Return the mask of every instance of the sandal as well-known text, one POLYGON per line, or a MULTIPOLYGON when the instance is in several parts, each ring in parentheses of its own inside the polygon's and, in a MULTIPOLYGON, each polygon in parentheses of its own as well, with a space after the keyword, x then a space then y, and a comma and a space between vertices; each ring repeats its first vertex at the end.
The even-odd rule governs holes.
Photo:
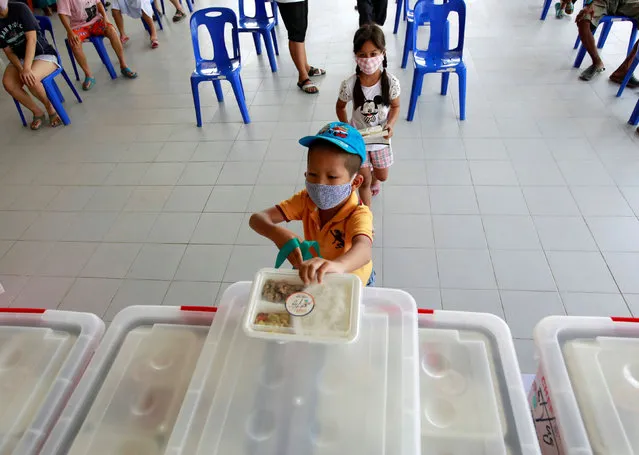
POLYGON ((138 74, 127 67, 123 68, 121 68, 121 74, 125 77, 130 79, 134 79, 138 77, 138 74))
POLYGON ((121 44, 124 46, 125 45, 129 42, 130 38, 126 35, 124 35, 120 37, 121 44))
POLYGON ((94 86, 96 82, 95 78, 91 77, 85 77, 85 79, 82 85, 82 89, 85 91, 89 91, 94 86))
POLYGON ((571 15, 574 11, 574 3, 571 1, 569 1, 565 8, 565 12, 566 14, 571 15))
POLYGON ((181 11, 176 11, 175 15, 173 16, 172 21, 175 23, 182 21, 186 16, 186 14, 181 11))
MULTIPOLYGON (((635 75, 631 76, 626 86, 628 88, 633 89, 639 87, 639 80, 634 77, 634 76, 635 75)), ((619 79, 615 77, 614 78, 612 74, 609 78, 611 82, 615 83, 620 85, 623 81, 623 79, 619 79)))
POLYGON ((311 66, 308 72, 308 76, 311 77, 319 76, 327 74, 325 70, 320 68, 316 68, 311 66))
POLYGON ((381 184, 378 182, 370 186, 371 190, 371 194, 372 196, 376 196, 380 193, 381 189, 381 184))
POLYGON ((556 2, 558 3, 555 3, 555 14, 557 19, 562 19, 564 16, 564 12, 562 6, 560 2, 556 2))
POLYGON ((591 65, 585 70, 580 74, 579 78, 584 81, 588 81, 592 80, 594 76, 598 75, 604 71, 605 71, 605 67, 598 67, 594 65, 591 65))
POLYGON ((46 118, 46 115, 42 114, 44 115, 38 116, 34 115, 32 121, 30 125, 30 129, 34 131, 39 130, 41 127, 46 118))
POLYGON ((50 127, 54 128, 59 126, 63 123, 61 119, 57 113, 55 113, 49 115, 49 127, 50 127))
POLYGON ((156 39, 152 40, 151 41, 151 47, 152 49, 156 49, 159 45, 159 41, 156 39))
POLYGON ((318 87, 309 79, 297 83, 297 86, 304 92, 308 94, 317 94, 319 91, 318 87))

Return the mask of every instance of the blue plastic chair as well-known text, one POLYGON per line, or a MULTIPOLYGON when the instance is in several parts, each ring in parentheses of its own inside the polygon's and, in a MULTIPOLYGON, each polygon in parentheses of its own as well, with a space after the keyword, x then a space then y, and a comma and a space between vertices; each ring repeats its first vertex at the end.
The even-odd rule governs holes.
MULTIPOLYGON (((53 31, 53 27, 50 18, 43 16, 35 16, 38 21, 40 28, 44 33, 48 31, 51 36, 53 44, 56 49, 56 56, 60 67, 41 80, 48 98, 62 121, 65 125, 69 125, 71 122, 63 104, 65 100, 54 78, 60 74, 63 76, 79 103, 82 103, 82 100, 63 67, 57 49, 57 45, 53 31)), ((23 126, 28 126, 22 110, 20 103, 14 99, 15 104, 22 122, 23 126)))
POLYGON ((190 27, 195 59, 195 68, 190 79, 197 123, 198 128, 202 126, 198 86, 200 82, 211 80, 219 103, 224 101, 221 85, 221 80, 228 80, 231 84, 245 124, 250 123, 250 119, 243 86, 240 75, 241 63, 237 18, 233 10, 226 8, 211 7, 196 11, 190 18, 190 27), (214 55, 212 60, 203 59, 200 52, 198 36, 198 30, 199 26, 204 26, 208 32, 212 42, 214 55), (229 56, 224 37, 226 24, 231 24, 232 45, 233 57, 229 56))
POLYGON ((639 123, 639 100, 638 100, 632 113, 628 121, 628 124, 630 124, 636 127, 639 123))
POLYGON ((408 2, 411 0, 396 0, 396 10, 395 21, 394 25, 393 34, 397 34, 401 17, 403 14, 403 19, 407 21, 409 13, 411 10, 408 2))
MULTIPOLYGON (((405 40, 401 65, 401 68, 405 69, 408 61, 409 52, 414 52, 416 46, 416 36, 413 32, 415 22, 414 17, 414 10, 409 10, 407 18, 407 24, 405 40)), ((447 20, 445 29, 446 35, 444 38, 444 42, 449 42, 449 23, 447 20)), ((420 26, 428 25, 429 21, 429 17, 424 17, 425 22, 419 23, 420 26)), ((436 0, 429 0, 429 4, 434 4, 436 0)), ((447 2, 447 0, 443 0, 443 4, 447 2)))
MULTIPOLYGON (((599 25, 603 26, 597 45, 599 49, 603 48, 614 22, 632 22, 633 26, 630 37, 627 53, 630 53, 635 43, 637 36, 637 24, 631 19, 625 16, 603 16, 599 24, 599 25)), ((579 48, 578 52, 573 65, 575 68, 579 68, 586 54, 586 49, 582 44, 580 47, 581 41, 578 35, 573 49, 579 48)))
POLYGON ((620 86, 616 95, 616 97, 620 97, 621 96, 629 81, 637 67, 639 63, 639 52, 638 52, 630 66, 620 86))
MULTIPOLYGON (((112 80, 117 78, 117 74, 112 64, 104 43, 105 36, 93 36, 88 39, 94 46, 101 60, 107 69, 112 80)), ((65 43, 69 56, 75 75, 77 81, 81 80, 80 79, 75 59, 70 45, 68 39, 65 38, 65 43)))
MULTIPOLYGON (((151 3, 153 14, 157 21, 160 30, 163 30, 163 26, 159 12, 156 7, 155 3, 156 2, 152 0, 151 3)), ((150 34, 150 30, 143 18, 141 18, 142 23, 146 31, 150 34)))
POLYGON ((263 37, 272 72, 277 72, 277 64, 275 55, 279 55, 279 52, 275 27, 275 19, 273 14, 269 15, 266 10, 266 0, 253 0, 255 5, 255 16, 249 16, 245 15, 244 0, 239 0, 239 33, 251 33, 253 37, 257 54, 261 56, 262 50, 260 36, 263 37))
MULTIPOLYGON (((408 115, 408 122, 413 120, 418 98, 421 94, 424 76, 428 73, 442 73, 441 94, 446 96, 451 71, 457 73, 459 80, 460 114, 460 120, 466 120, 466 67, 463 61, 463 54, 466 12, 466 6, 464 0, 451 0, 443 5, 433 4, 427 0, 420 0, 415 7, 415 22, 419 24, 430 18, 430 38, 427 50, 416 49, 413 55, 415 69, 413 79, 408 115), (458 44, 455 49, 449 49, 448 32, 448 17, 451 12, 457 12, 459 19, 459 27, 458 44)), ((418 27, 414 27, 413 32, 415 42, 418 31, 418 27)))

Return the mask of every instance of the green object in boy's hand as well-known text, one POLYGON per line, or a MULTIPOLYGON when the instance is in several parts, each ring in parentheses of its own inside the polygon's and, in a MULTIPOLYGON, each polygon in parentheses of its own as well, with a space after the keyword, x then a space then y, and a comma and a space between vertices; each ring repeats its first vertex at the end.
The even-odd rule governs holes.
POLYGON ((300 242, 298 238, 292 238, 281 248, 276 260, 275 268, 279 268, 284 263, 288 257, 295 249, 299 248, 302 254, 302 257, 304 261, 308 260, 314 257, 311 252, 311 248, 314 248, 317 254, 317 257, 321 257, 318 241, 304 241, 300 242))

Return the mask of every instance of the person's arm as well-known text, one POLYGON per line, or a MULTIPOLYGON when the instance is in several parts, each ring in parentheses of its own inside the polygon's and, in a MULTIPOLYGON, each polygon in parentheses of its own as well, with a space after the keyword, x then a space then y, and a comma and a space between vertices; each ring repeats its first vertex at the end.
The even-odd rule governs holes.
POLYGON ((37 82, 36 78, 32 71, 32 65, 35 55, 35 51, 37 40, 37 35, 36 31, 32 30, 25 33, 26 41, 26 47, 23 68, 21 72, 21 80, 29 87, 33 87, 37 82))
POLYGON ((5 47, 3 50, 7 58, 10 62, 11 64, 17 68, 19 72, 22 72, 23 68, 19 58, 18 58, 9 46, 5 47))
MULTIPOLYGON (((274 206, 260 212, 254 213, 249 220, 249 226, 257 233, 269 239, 274 242, 276 246, 280 249, 290 240, 294 238, 299 238, 295 233, 284 227, 277 225, 285 221, 288 221, 278 207, 274 206)), ((289 262, 296 268, 299 268, 303 261, 300 249, 296 248, 288 257, 289 262)))
POLYGON ((70 24, 70 16, 62 13, 58 12, 58 15, 67 33, 67 38, 71 46, 76 46, 80 45, 80 39, 73 31, 70 24))
POLYGON ((313 258, 302 263, 299 269, 300 278, 307 284, 315 282, 322 283, 323 278, 326 273, 350 273, 364 266, 372 260, 372 242, 369 236, 361 234, 354 237, 352 243, 352 247, 343 255, 332 261, 322 258, 313 258))
POLYGON ((390 108, 387 119, 386 124, 386 129, 389 131, 386 137, 390 139, 393 135, 394 126, 396 122, 399 117, 400 111, 400 98, 398 97, 391 101, 390 108))
POLYGON ((338 99, 336 105, 336 111, 337 117, 341 122, 348 123, 347 103, 340 99, 338 99))

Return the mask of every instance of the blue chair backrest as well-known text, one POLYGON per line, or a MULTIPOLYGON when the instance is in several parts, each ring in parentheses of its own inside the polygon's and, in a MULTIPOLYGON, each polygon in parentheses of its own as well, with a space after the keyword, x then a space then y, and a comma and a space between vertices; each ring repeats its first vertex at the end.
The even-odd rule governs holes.
MULTIPOLYGON (((446 3, 442 4, 434 4, 433 0, 420 0, 415 8, 415 21, 422 24, 424 20, 430 21, 430 36, 428 48, 429 55, 434 58, 443 57, 448 51, 458 53, 460 57, 463 52, 465 31, 466 5, 464 0, 450 0, 446 3), (458 26, 459 32, 457 46, 455 49, 449 49, 449 43, 445 41, 448 35, 446 22, 451 12, 457 12, 459 22, 458 26)), ((417 27, 414 32, 417 33, 417 27)))
MULTIPOLYGON (((57 53, 58 51, 57 44, 55 38, 53 30, 53 26, 51 21, 49 17, 43 16, 36 16, 35 17, 38 22, 40 28, 45 36, 46 38, 46 33, 44 32, 49 32, 54 46, 57 53)), ((60 63, 59 52, 57 56, 58 60, 59 65, 60 63)))
POLYGON ((193 13, 190 20, 190 27, 195 59, 197 64, 203 61, 200 51, 198 36, 198 28, 203 25, 207 30, 210 36, 212 42, 214 55, 213 60, 219 67, 225 67, 230 65, 232 60, 240 59, 240 51, 238 29, 237 18, 233 10, 228 8, 214 7, 201 9, 193 13), (232 24, 232 42, 233 56, 229 56, 225 41, 225 28, 226 24, 232 24))
POLYGON ((255 5, 255 12, 254 16, 247 16, 245 13, 244 4, 244 0, 239 0, 239 16, 242 21, 247 18, 259 20, 267 20, 273 18, 273 15, 268 15, 266 8, 266 4, 268 0, 251 0, 255 5))

